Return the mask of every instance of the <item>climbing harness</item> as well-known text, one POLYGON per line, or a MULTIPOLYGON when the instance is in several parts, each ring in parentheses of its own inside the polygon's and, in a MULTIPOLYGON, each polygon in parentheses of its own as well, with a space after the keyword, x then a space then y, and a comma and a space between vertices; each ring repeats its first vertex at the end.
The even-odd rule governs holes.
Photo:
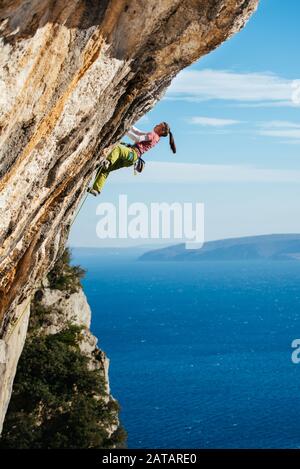
MULTIPOLYGON (((137 173, 141 173, 144 169, 146 162, 140 157, 137 149, 135 145, 136 144, 133 144, 125 142, 121 142, 121 144, 136 151, 138 158, 134 164, 134 175, 137 175, 137 173)), ((131 154, 128 155, 131 156, 131 154)), ((133 152, 132 155, 133 157, 133 152)))

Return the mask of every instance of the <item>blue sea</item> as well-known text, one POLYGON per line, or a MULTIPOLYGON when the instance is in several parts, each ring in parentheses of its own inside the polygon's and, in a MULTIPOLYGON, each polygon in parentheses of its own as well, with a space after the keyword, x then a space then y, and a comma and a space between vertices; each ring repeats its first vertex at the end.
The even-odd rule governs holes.
POLYGON ((99 345, 110 358, 110 378, 111 392, 121 405, 121 420, 128 433, 128 448, 300 448, 300 366, 291 362, 291 342, 300 336, 300 263, 294 262, 146 262, 137 261, 132 254, 122 255, 91 253, 74 249, 73 254, 74 262, 88 270, 83 286, 93 312, 92 331, 99 339, 99 345))

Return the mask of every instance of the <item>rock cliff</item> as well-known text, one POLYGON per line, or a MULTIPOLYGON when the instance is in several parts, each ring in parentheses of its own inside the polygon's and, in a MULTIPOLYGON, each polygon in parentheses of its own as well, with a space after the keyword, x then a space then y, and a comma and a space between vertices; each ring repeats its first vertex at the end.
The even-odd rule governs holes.
MULTIPOLYGON (((0 386, 7 396, 11 381, 7 379, 7 371, 12 375, 23 345, 29 313, 27 303, 33 289, 50 269, 65 243, 74 213, 99 160, 136 120, 152 107, 160 98, 174 76, 183 68, 212 50, 242 28, 256 7, 259 0, 72 0, 68 2, 60 0, 3 0, 0 4, 0 274, 0 308, 1 342, 0 351, 5 352, 5 363, 0 364, 0 386), (16 324, 12 334, 12 323, 16 324)), ((1 397, 2 416, 8 399, 1 397)))
POLYGON ((109 360, 104 352, 97 347, 97 338, 90 333, 91 311, 81 287, 70 293, 65 290, 53 289, 46 278, 36 292, 31 304, 31 315, 25 348, 18 369, 0 443, 0 448, 62 448, 69 447, 78 448, 113 447, 125 444, 125 433, 120 424, 118 414, 119 405, 110 393, 109 376, 109 360), (69 428, 68 421, 75 422, 74 427, 69 428), (61 429, 60 422, 63 418, 64 425, 61 429), (90 381, 95 381, 91 388, 90 381), (84 417, 84 424, 80 421, 84 417))

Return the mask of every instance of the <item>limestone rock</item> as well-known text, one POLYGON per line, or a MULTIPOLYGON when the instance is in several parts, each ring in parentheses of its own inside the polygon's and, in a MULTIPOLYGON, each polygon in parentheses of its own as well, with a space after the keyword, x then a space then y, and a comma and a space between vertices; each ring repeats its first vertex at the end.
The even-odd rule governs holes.
POLYGON ((22 351, 25 342, 30 312, 30 300, 26 299, 18 306, 14 312, 14 321, 11 321, 8 329, 4 338, 0 340, 0 434, 1 432, 3 423, 10 399, 14 377, 16 372, 18 361, 22 351))

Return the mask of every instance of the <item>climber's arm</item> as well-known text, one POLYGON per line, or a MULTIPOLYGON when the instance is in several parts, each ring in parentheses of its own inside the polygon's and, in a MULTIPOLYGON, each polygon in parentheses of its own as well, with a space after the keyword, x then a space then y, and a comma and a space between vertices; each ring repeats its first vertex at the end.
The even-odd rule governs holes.
POLYGON ((141 131, 135 127, 133 125, 131 128, 131 131, 135 133, 135 134, 139 136, 143 136, 147 135, 147 133, 142 131, 141 131))
POLYGON ((132 129, 129 129, 126 135, 135 143, 138 143, 139 141, 139 137, 134 134, 131 130, 132 129))
POLYGON ((132 126, 128 131, 126 135, 132 140, 136 143, 147 140, 149 140, 148 133, 143 132, 137 129, 136 127, 132 126))

